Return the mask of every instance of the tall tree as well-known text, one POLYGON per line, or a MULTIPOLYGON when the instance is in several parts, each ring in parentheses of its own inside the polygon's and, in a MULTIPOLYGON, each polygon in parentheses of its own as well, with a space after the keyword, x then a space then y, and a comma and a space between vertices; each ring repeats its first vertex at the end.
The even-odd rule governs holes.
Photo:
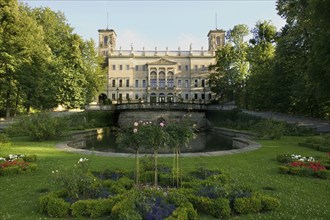
POLYGON ((270 98, 272 95, 272 76, 274 60, 275 51, 276 27, 269 21, 258 21, 255 26, 252 30, 253 38, 249 40, 251 44, 249 48, 248 54, 248 58, 250 66, 250 75, 247 81, 247 97, 248 107, 252 109, 261 110, 268 110, 271 106, 270 98))
POLYGON ((217 63, 210 68, 214 70, 214 72, 210 74, 209 79, 211 90, 217 94, 222 101, 230 101, 235 100, 239 104, 244 104, 244 98, 245 85, 246 79, 249 74, 249 65, 247 61, 247 51, 248 45, 244 38, 248 35, 249 31, 246 25, 241 24, 236 26, 232 29, 227 32, 227 38, 229 42, 224 47, 217 51, 216 56, 217 63))
POLYGON ((326 10, 330 8, 328 1, 306 0, 299 1, 297 0, 278 0, 277 5, 278 13, 288 22, 282 30, 282 34, 278 42, 278 46, 276 52, 275 67, 273 76, 274 88, 283 88, 272 98, 278 101, 281 97, 285 99, 279 102, 275 110, 302 114, 320 117, 330 117, 330 96, 327 90, 330 77, 328 60, 330 55, 329 45, 329 16, 326 10))

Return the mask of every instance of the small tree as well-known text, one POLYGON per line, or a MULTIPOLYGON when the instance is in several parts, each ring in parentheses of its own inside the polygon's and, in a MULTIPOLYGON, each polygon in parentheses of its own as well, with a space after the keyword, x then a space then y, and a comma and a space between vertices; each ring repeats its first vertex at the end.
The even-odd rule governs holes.
POLYGON ((140 175, 139 155, 139 150, 141 146, 143 138, 145 138, 144 134, 143 133, 138 127, 142 125, 137 122, 134 122, 134 125, 131 127, 123 129, 118 133, 117 139, 117 143, 118 143, 120 147, 127 147, 133 149, 135 152, 135 162, 136 160, 135 169, 136 167, 135 176, 135 183, 137 186, 140 182, 139 183, 140 175))
POLYGON ((156 124, 151 123, 147 124, 146 125, 141 127, 141 131, 143 134, 144 138, 142 139, 143 145, 147 148, 153 149, 154 159, 154 183, 157 188, 158 184, 158 150, 165 145, 168 141, 168 134, 164 131, 165 122, 161 122, 156 124))
POLYGON ((180 155, 180 147, 184 145, 185 146, 187 145, 194 136, 194 133, 191 127, 186 124, 176 123, 170 123, 165 129, 168 134, 169 138, 168 141, 169 146, 174 149, 174 152, 175 156, 173 162, 173 185, 176 179, 176 186, 179 187, 179 183, 182 183, 181 178, 178 177, 182 175, 182 171, 180 167, 179 161, 180 155))

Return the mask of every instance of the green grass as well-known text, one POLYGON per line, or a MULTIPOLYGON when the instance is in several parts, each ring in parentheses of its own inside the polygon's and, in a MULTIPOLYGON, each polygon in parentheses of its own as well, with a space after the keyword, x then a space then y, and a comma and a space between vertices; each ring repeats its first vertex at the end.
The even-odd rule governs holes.
MULTIPOLYGON (((326 154, 307 148, 298 146, 298 142, 302 142, 304 138, 300 137, 285 137, 280 140, 272 141, 259 141, 264 146, 258 150, 246 153, 231 155, 213 157, 183 158, 182 163, 184 171, 192 170, 201 166, 212 168, 219 168, 229 173, 238 184, 250 186, 254 189, 276 197, 281 201, 281 206, 279 210, 275 212, 242 216, 233 218, 235 219, 327 219, 330 215, 330 181, 320 179, 279 174, 278 169, 279 164, 275 159, 278 154, 294 153, 309 156, 320 156, 326 154)), ((7 220, 5 219, 21 220, 50 219, 39 213, 37 203, 38 197, 42 195, 42 191, 52 190, 52 170, 62 170, 65 168, 72 167, 78 161, 80 157, 88 157, 85 155, 61 152, 55 149, 55 142, 30 142, 22 138, 13 140, 9 145, 0 147, 0 155, 15 154, 37 154, 39 170, 35 173, 31 173, 14 176, 10 176, 0 177, 0 219, 7 220)), ((134 158, 116 158, 108 157, 88 156, 93 170, 103 170, 107 168, 120 168, 134 170, 134 158)), ((166 163, 170 165, 173 159, 169 158, 159 158, 160 163, 166 163)), ((199 219, 214 219, 204 215, 199 219)))

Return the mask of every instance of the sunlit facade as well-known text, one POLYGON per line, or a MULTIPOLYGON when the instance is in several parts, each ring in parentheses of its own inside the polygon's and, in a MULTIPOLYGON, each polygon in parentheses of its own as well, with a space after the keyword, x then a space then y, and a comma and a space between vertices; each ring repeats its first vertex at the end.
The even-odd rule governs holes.
POLYGON ((99 97, 99 102, 109 99, 114 103, 141 102, 160 103, 164 102, 207 103, 214 99, 214 95, 209 89, 207 80, 209 72, 208 66, 215 63, 215 50, 221 47, 225 44, 225 31, 221 30, 211 30, 208 34, 208 49, 193 50, 191 46, 189 51, 176 50, 156 50, 144 50, 135 50, 132 46, 130 50, 116 49, 116 42, 117 36, 114 30, 110 29, 103 29, 99 31, 99 55, 106 57, 108 67, 107 80, 104 90, 99 97))

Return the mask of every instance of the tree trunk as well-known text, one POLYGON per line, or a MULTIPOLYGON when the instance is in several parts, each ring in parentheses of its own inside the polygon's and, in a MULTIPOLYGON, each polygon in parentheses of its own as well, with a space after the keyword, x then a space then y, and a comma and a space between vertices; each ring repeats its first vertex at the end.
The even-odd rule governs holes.
POLYGON ((139 161, 138 150, 136 150, 136 156, 135 154, 136 159, 135 157, 136 161, 136 177, 135 181, 136 185, 139 185, 139 178, 140 174, 139 171, 140 173, 139 168, 139 161))
POLYGON ((177 165, 176 170, 176 180, 177 186, 175 187, 179 188, 179 173, 180 169, 179 164, 179 149, 177 146, 176 151, 176 167, 177 165))
POLYGON ((158 185, 158 175, 157 160, 157 150, 154 150, 154 160, 155 164, 154 165, 155 167, 155 171, 154 182, 156 188, 158 185))

